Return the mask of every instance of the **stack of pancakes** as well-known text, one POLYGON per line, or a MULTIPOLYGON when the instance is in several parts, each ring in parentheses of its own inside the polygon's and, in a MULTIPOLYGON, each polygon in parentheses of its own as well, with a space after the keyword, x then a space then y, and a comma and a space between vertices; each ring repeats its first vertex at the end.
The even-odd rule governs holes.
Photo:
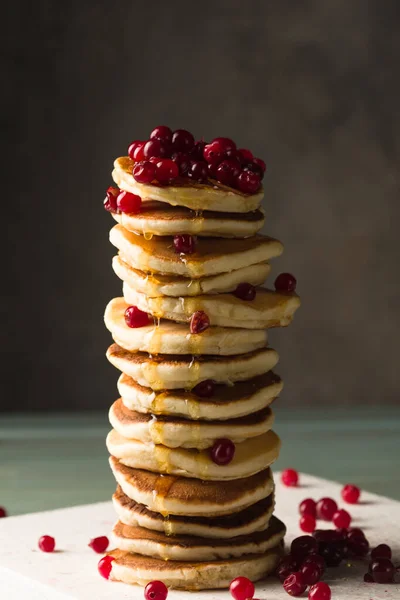
POLYGON ((122 372, 118 381, 119 399, 112 405, 109 416, 113 428, 107 439, 111 467, 118 485, 113 501, 119 520, 112 533, 117 550, 113 550, 111 579, 143 585, 160 578, 167 586, 187 589, 224 588, 239 574, 256 581, 273 570, 281 554, 285 527, 274 515, 274 484, 269 466, 277 459, 281 442, 271 428, 274 418, 270 405, 283 388, 281 378, 272 371, 278 360, 277 352, 268 346, 267 328, 289 325, 300 302, 296 294, 282 294, 259 287, 253 301, 242 300, 233 293, 241 282, 261 287, 270 271, 269 261, 283 252, 280 241, 258 234, 264 223, 264 214, 260 208, 263 192, 248 196, 215 182, 202 184, 187 180, 168 186, 138 184, 132 177, 133 162, 127 157, 116 159, 113 177, 120 189, 140 195, 144 203, 137 214, 112 214, 117 222, 109 236, 118 253, 113 260, 114 272, 123 280, 123 297, 113 299, 106 308, 105 322, 115 342, 107 351, 108 360, 122 372), (233 461, 223 465, 213 462, 210 450, 218 440, 229 438, 236 446, 233 461), (130 328, 123 317, 128 306, 135 306, 153 317, 146 326, 130 328), (194 254, 176 252, 173 236, 184 234, 197 236, 194 254), (211 324, 203 333, 191 333, 189 323, 194 311, 205 311, 211 324), (199 396, 193 388, 207 379, 216 383, 212 397, 199 396))

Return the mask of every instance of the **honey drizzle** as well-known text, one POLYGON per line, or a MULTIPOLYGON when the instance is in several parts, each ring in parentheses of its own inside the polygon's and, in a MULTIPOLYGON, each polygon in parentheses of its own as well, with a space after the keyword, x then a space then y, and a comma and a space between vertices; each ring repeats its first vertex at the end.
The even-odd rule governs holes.
POLYGON ((153 510, 160 513, 164 518, 169 516, 167 509, 166 511, 165 501, 171 489, 174 484, 178 479, 178 477, 167 475, 159 474, 156 481, 155 486, 152 492, 153 498, 153 510))

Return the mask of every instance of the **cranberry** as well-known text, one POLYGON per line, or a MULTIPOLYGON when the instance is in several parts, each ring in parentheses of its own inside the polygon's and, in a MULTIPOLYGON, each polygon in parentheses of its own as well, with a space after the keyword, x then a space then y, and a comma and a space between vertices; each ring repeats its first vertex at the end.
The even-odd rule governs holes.
POLYGON ((91 548, 96 552, 101 553, 105 552, 109 544, 109 538, 105 536, 101 536, 91 539, 88 545, 91 548))
POLYGON ((188 176, 198 182, 203 182, 207 180, 208 174, 207 164, 203 161, 193 161, 189 168, 188 172, 188 176))
POLYGON ((342 509, 337 511, 333 514, 332 520, 334 525, 339 529, 339 528, 343 528, 345 529, 349 527, 351 522, 351 516, 346 510, 342 509))
POLYGON ((235 183, 235 181, 240 172, 240 167, 238 163, 234 160, 229 159, 221 162, 218 166, 216 170, 216 176, 217 180, 225 185, 229 186, 233 186, 235 183))
POLYGON ((303 535, 305 536, 300 536, 294 539, 291 544, 291 554, 299 558, 305 558, 312 553, 316 553, 318 548, 317 540, 313 537, 308 535, 303 535))
POLYGON ((131 214, 136 213, 140 211, 142 201, 140 196, 134 194, 126 191, 121 191, 117 198, 117 207, 120 212, 131 214))
POLYGON ((343 550, 339 547, 335 545, 328 545, 321 548, 320 551, 321 556, 323 557, 328 567, 334 567, 338 566, 342 561, 344 557, 343 550))
POLYGON ((365 535, 363 531, 359 528, 351 528, 347 530, 347 532, 346 536, 349 541, 355 541, 361 539, 365 540, 365 535))
POLYGON ((172 131, 169 127, 161 125, 154 128, 150 134, 150 140, 154 140, 152 139, 158 140, 167 144, 171 143, 172 137, 172 131))
POLYGON ((252 162, 261 168, 264 173, 266 169, 266 164, 262 159, 258 158, 253 158, 252 162))
POLYGON ((228 138, 219 137, 214 139, 208 144, 206 144, 203 153, 204 158, 208 162, 212 162, 214 158, 217 154, 224 154, 231 150, 236 150, 236 145, 232 140, 228 138))
POLYGON ((307 533, 311 533, 315 530, 316 526, 316 521, 315 517, 309 514, 304 514, 306 515, 302 515, 299 522, 299 526, 301 530, 307 533))
POLYGON ((238 149, 238 153, 242 160, 242 162, 246 163, 252 161, 253 159, 253 155, 251 151, 247 149, 243 148, 239 148, 241 149, 238 149))
POLYGON ((276 574, 282 583, 287 579, 287 577, 298 570, 299 566, 298 560, 292 555, 287 555, 281 559, 278 565, 276 570, 276 574))
POLYGON ((358 501, 360 497, 361 492, 359 488, 356 486, 350 484, 346 484, 343 488, 341 492, 342 499, 346 502, 350 504, 356 504, 358 501))
POLYGON ((281 474, 281 480, 284 485, 290 487, 295 487, 298 485, 299 479, 299 475, 297 471, 293 469, 289 468, 284 470, 281 474))
POLYGON ((365 575, 364 573, 363 581, 367 583, 372 583, 375 581, 370 573, 366 573, 365 575))
POLYGON ((297 282, 295 277, 288 273, 281 273, 276 279, 274 284, 276 291, 281 292, 295 292, 297 282))
POLYGON ((156 179, 161 183, 168 183, 179 176, 179 168, 177 164, 173 160, 169 159, 162 159, 157 162, 156 168, 156 179))
POLYGON ((113 556, 108 555, 101 558, 98 563, 98 570, 101 576, 108 580, 109 579, 112 567, 112 562, 115 560, 113 556))
POLYGON ((165 145, 161 141, 157 139, 153 139, 146 142, 143 149, 143 158, 148 159, 151 157, 158 157, 162 158, 167 154, 165 145))
POLYGON ((215 441, 210 451, 211 457, 214 463, 221 466, 229 464, 232 460, 234 456, 235 452, 235 445, 230 439, 222 438, 215 441))
POLYGON ((142 142, 137 142, 137 144, 134 150, 133 150, 131 158, 136 162, 144 160, 144 147, 146 142, 144 141, 142 142))
POLYGON ((5 518, 7 516, 7 512, 6 512, 5 508, 1 507, 0 508, 0 518, 5 518))
POLYGON ((313 585, 322 578, 323 572, 317 562, 313 562, 312 559, 303 564, 300 570, 303 575, 304 581, 307 585, 313 585))
POLYGON ((210 320, 207 314, 203 311, 195 311, 192 315, 190 319, 190 332, 193 334, 198 334, 202 333, 209 328, 210 324, 210 320))
POLYGON ((299 511, 300 515, 303 515, 308 514, 313 516, 316 517, 316 503, 313 499, 309 498, 307 498, 302 501, 299 506, 299 511))
POLYGON ((155 174, 156 168, 154 164, 149 161, 145 161, 139 163, 134 166, 132 173, 135 180, 140 183, 151 183, 155 178, 155 174))
POLYGON ((192 390, 193 393, 198 396, 202 398, 209 398, 213 396, 215 392, 215 383, 212 379, 207 379, 197 384, 192 390))
POLYGON ((192 134, 188 131, 183 129, 180 129, 173 132, 172 137, 172 147, 174 151, 189 152, 193 148, 194 144, 194 138, 192 134))
POLYGON ((255 589, 253 584, 248 578, 244 577, 238 577, 231 581, 229 588, 230 592, 232 596, 235 600, 251 600, 254 596, 255 589))
POLYGON ((316 509, 318 518, 324 520, 331 521, 335 512, 338 510, 337 503, 333 499, 329 498, 322 498, 317 502, 316 509))
POLYGON ((295 597, 300 596, 306 590, 307 586, 304 580, 303 574, 300 572, 295 572, 288 577, 283 583, 283 587, 288 594, 295 597))
POLYGON ((332 529, 324 530, 319 529, 314 531, 313 536, 316 539, 318 543, 327 544, 332 544, 343 543, 347 537, 341 531, 332 529))
POLYGON ((204 159, 203 153, 206 143, 202 140, 201 140, 197 142, 196 143, 192 149, 191 148, 190 155, 191 159, 194 160, 203 161, 204 159))
POLYGON ((220 163, 224 161, 227 157, 226 154, 222 153, 218 153, 213 156, 211 161, 209 162, 208 163, 208 173, 210 177, 216 178, 217 173, 217 169, 220 163))
POLYGON ((138 308, 134 306, 129 306, 125 311, 124 315, 127 326, 131 328, 137 328, 145 326, 149 324, 149 318, 147 313, 142 311, 138 308))
POLYGON ((243 166, 243 171, 249 171, 256 174, 261 178, 259 179, 263 179, 264 175, 263 171, 257 164, 252 161, 247 163, 243 166))
POLYGON ((195 252, 197 237, 186 234, 178 235, 174 236, 174 241, 173 239, 175 251, 180 254, 191 254, 195 252))
POLYGON ((384 544, 379 544, 378 546, 374 548, 371 552, 371 559, 385 558, 390 559, 392 558, 392 551, 390 547, 388 545, 384 544))
POLYGON ((322 574, 323 574, 326 568, 326 564, 324 558, 318 554, 310 553, 303 562, 302 565, 303 566, 310 563, 317 564, 322 574))
POLYGON ((308 598, 310 600, 331 600, 331 590, 328 584, 324 582, 319 582, 312 586, 309 591, 308 598))
POLYGON ((128 154, 131 159, 134 160, 134 152, 136 149, 137 148, 143 146, 145 142, 138 140, 132 141, 128 148, 128 154))
POLYGON ((256 296, 256 289, 253 285, 249 283, 244 282, 239 284, 234 292, 234 295, 238 298, 247 301, 253 301, 256 296))
POLYGON ((253 194, 257 192, 260 188, 261 182, 259 175, 250 171, 242 171, 238 176, 236 180, 236 185, 239 190, 246 194, 253 194))
POLYGON ((111 186, 109 186, 106 192, 106 197, 104 201, 104 208, 109 212, 118 212, 117 201, 117 197, 120 192, 119 188, 111 186))
POLYGON ((144 596, 146 600, 166 600, 168 593, 168 589, 165 584, 161 581, 156 580, 148 583, 145 588, 144 592, 144 596))
POLYGON ((378 558, 372 562, 369 569, 375 582, 378 583, 389 583, 393 582, 394 577, 395 573, 395 568, 393 564, 390 559, 386 558, 378 558))
POLYGON ((172 159, 178 166, 180 175, 185 175, 190 167, 191 161, 189 154, 182 152, 176 152, 172 154, 172 159))
POLYGON ((49 553, 53 552, 55 548, 55 540, 52 536, 44 535, 39 538, 38 545, 39 549, 44 552, 49 553))
POLYGON ((349 539, 348 544, 349 555, 360 558, 367 555, 369 550, 369 544, 367 539, 359 538, 353 541, 349 539))

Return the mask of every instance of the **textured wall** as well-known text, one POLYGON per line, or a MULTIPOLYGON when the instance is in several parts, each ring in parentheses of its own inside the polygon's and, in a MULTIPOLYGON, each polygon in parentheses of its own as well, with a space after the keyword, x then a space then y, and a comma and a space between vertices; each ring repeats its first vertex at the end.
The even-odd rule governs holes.
POLYGON ((7 260, 3 260, 4 310, 0 408, 7 409, 57 409, 106 408, 114 396, 116 373, 103 357, 110 337, 101 324, 104 305, 121 288, 109 265, 113 250, 106 240, 111 222, 101 205, 114 156, 122 154, 131 139, 144 137, 154 125, 162 123, 192 129, 197 136, 229 135, 267 159, 269 171, 266 183, 267 231, 286 243, 286 254, 276 263, 274 272, 289 270, 296 274, 304 305, 290 330, 273 332, 270 337, 282 356, 279 372, 287 379, 285 402, 348 403, 398 402, 399 381, 399 184, 399 4, 394 0, 340 0, 218 1, 197 3, 183 2, 82 1, 78 2, 13 2, 10 23, 2 23, 8 69, 3 73, 2 112, 7 134, 5 175, 13 175, 11 192, 2 198, 7 260))

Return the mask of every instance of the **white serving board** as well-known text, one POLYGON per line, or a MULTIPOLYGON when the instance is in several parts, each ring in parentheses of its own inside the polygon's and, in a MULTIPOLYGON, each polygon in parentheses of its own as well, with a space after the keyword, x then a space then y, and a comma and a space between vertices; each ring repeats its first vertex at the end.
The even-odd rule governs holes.
MULTIPOLYGON (((0 519, 0 600, 138 600, 143 598, 143 588, 107 581, 100 577, 97 571, 97 563, 100 557, 87 546, 89 539, 101 535, 108 535, 116 518, 110 501, 107 502, 0 519), (37 547, 37 539, 44 534, 55 536, 57 552, 50 554, 41 553, 37 547)), ((400 563, 400 503, 387 498, 364 492, 360 505, 345 505, 353 517, 353 525, 363 528, 372 545, 387 543, 393 548, 395 564, 400 563)), ((365 584, 363 580, 367 562, 355 561, 327 571, 323 579, 332 587, 332 600, 400 600, 400 585, 365 584)), ((331 495, 344 508, 340 495, 341 485, 301 473, 301 486, 297 488, 286 488, 280 485, 279 476, 276 472, 277 516, 284 520, 288 528, 287 542, 301 534, 298 525, 298 503, 306 497, 318 498, 331 495)), ((272 578, 256 586, 256 597, 262 600, 281 600, 290 598, 276 579, 272 578)), ((226 591, 190 592, 190 599, 197 600, 200 596, 209 600, 230 600, 230 593, 226 591)), ((182 600, 188 597, 188 592, 170 591, 168 600, 182 600)), ((329 526, 320 522, 321 529, 329 526)))

